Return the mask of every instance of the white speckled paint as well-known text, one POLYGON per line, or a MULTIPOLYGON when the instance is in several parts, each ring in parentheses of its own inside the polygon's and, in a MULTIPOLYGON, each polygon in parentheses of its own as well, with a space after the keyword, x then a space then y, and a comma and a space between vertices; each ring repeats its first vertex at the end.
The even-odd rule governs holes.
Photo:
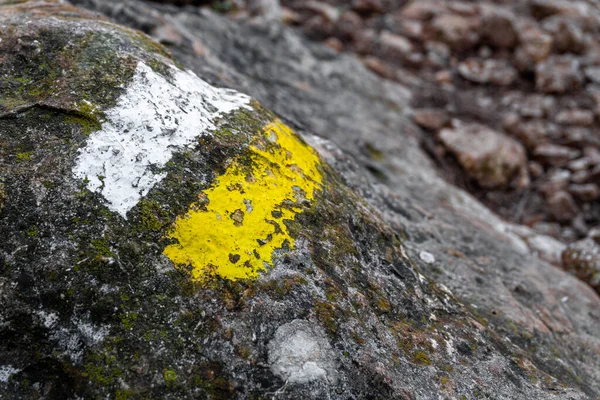
POLYGON ((110 209, 126 217, 126 213, 132 208, 158 183, 165 177, 165 173, 160 172, 176 151, 192 144, 199 136, 208 134, 215 128, 214 122, 217 117, 243 107, 249 107, 250 98, 233 90, 214 88, 191 72, 172 68, 172 82, 156 72, 140 61, 132 80, 118 100, 116 106, 105 112, 106 119, 100 130, 91 134, 85 147, 81 149, 73 171, 75 177, 82 180, 87 179, 87 187, 90 191, 101 193, 110 209))
POLYGON ((3 383, 7 383, 9 380, 10 376, 15 374, 21 371, 20 369, 13 368, 12 366, 8 365, 2 365, 4 366, 0 366, 0 382, 3 383))

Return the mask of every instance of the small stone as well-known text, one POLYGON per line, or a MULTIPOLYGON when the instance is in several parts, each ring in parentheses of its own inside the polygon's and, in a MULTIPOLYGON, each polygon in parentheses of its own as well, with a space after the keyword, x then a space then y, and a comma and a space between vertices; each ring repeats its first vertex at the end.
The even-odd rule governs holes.
POLYGON ((248 10, 251 15, 256 17, 259 16, 267 21, 281 21, 282 17, 282 10, 281 5, 279 0, 249 0, 248 5, 248 10))
POLYGON ((585 147, 591 143, 598 143, 598 139, 593 135, 591 129, 579 126, 568 126, 562 133, 561 140, 562 144, 566 146, 577 147, 585 147))
POLYGON ((329 22, 336 23, 340 17, 340 12, 337 8, 330 5, 324 2, 312 1, 306 1, 301 4, 301 9, 309 11, 319 15, 326 19, 329 22))
POLYGON ((414 111, 413 116, 414 121, 420 126, 432 130, 438 130, 445 126, 450 122, 450 118, 448 114, 445 110, 439 109, 419 109, 414 111))
POLYGON ((379 35, 378 42, 380 47, 386 59, 394 59, 401 60, 407 58, 413 50, 413 46, 411 42, 406 38, 399 35, 394 34, 388 31, 384 31, 379 35))
POLYGON ((336 24, 336 29, 339 33, 342 38, 347 39, 351 39, 355 37, 358 33, 364 29, 364 23, 362 19, 358 14, 350 10, 348 10, 342 13, 336 24))
POLYGON ((421 251, 419 254, 419 258, 424 262, 428 264, 433 264, 435 261, 435 257, 430 253, 426 251, 421 251))
POLYGON ((584 74, 587 79, 592 82, 598 84, 600 84, 600 66, 592 66, 584 69, 584 74))
POLYGON ((466 79, 476 83, 491 84, 502 86, 506 86, 511 84, 517 79, 518 75, 517 71, 507 62, 502 60, 496 60, 492 59, 480 60, 475 58, 471 58, 459 64, 458 71, 461 76, 466 79))
POLYGON ((527 149, 532 150, 538 146, 546 143, 554 136, 558 134, 558 130, 555 125, 544 120, 531 120, 529 121, 523 122, 512 125, 505 125, 506 129, 521 141, 527 149))
POLYGON ((305 22, 302 27, 306 35, 310 38, 316 40, 323 40, 333 35, 334 33, 334 26, 331 20, 319 14, 315 14, 306 21, 305 22))
POLYGON ((561 16, 553 16, 543 21, 543 28, 553 34, 553 44, 556 51, 560 53, 581 53, 585 48, 585 37, 581 28, 571 20, 561 16))
POLYGON ((427 56, 430 63, 432 65, 439 68, 447 66, 450 60, 451 52, 449 48, 445 43, 434 41, 429 41, 425 43, 425 48, 427 52, 427 56))
POLYGON ((563 223, 569 222, 571 220, 576 217, 579 212, 578 208, 576 204, 571 195, 567 192, 563 191, 559 191, 550 197, 547 202, 548 206, 548 211, 551 216, 556 220, 563 223))
POLYGON ((352 38, 354 50, 359 54, 372 54, 375 47, 377 43, 377 34, 374 30, 370 29, 364 29, 355 33, 352 38))
POLYGON ((433 17, 444 9, 437 2, 433 1, 414 0, 402 9, 400 16, 404 19, 411 19, 423 21, 427 21, 433 18, 433 17))
POLYGON ((473 4, 469 4, 464 2, 448 2, 447 5, 448 9, 454 13, 465 16, 472 16, 477 14, 477 6, 473 4))
POLYGON ((385 11, 384 6, 382 0, 352 0, 352 9, 357 12, 361 14, 366 14, 381 13, 385 11))
POLYGON ((447 84, 449 85, 453 83, 453 75, 451 71, 447 70, 442 70, 444 71, 440 71, 435 74, 435 81, 439 84, 447 84))
POLYGON ((583 157, 572 161, 568 163, 567 167, 572 171, 575 172, 587 169, 593 165, 591 159, 586 157, 583 157))
POLYGON ((568 191, 576 198, 585 202, 590 202, 596 200, 600 197, 600 189, 597 184, 590 183, 592 184, 574 184, 569 186, 568 191))
POLYGON ((327 39, 326 39, 324 43, 326 46, 338 52, 342 52, 344 49, 344 45, 342 41, 335 37, 331 37, 327 39))
POLYGON ((538 163, 534 161, 530 161, 528 164, 529 175, 530 174, 532 178, 537 178, 543 175, 544 171, 543 166, 538 163))
POLYGON ((481 34, 483 39, 493 47, 511 49, 515 47, 519 42, 519 38, 513 22, 514 16, 507 12, 500 11, 499 9, 494 7, 495 8, 484 8, 483 20, 481 26, 481 34))
MULTIPOLYGON (((422 39, 423 33, 423 23, 419 21, 405 19, 394 16, 393 26, 392 29, 394 32, 413 39, 422 39)), ((428 41, 425 45, 427 46, 428 41)))
POLYGON ((569 110, 564 110, 559 112, 556 116, 555 121, 558 123, 566 125, 570 125, 589 126, 593 125, 595 117, 594 113, 592 111, 580 109, 573 109, 569 110))
POLYGON ((473 48, 479 41, 478 26, 474 19, 457 15, 446 14, 438 16, 434 19, 431 25, 437 40, 441 41, 447 44, 454 50, 459 52, 463 52, 473 48))
POLYGON ((570 178, 571 182, 579 184, 582 184, 588 182, 590 177, 590 172, 587 170, 582 170, 576 172, 572 174, 570 178))
POLYGON ((153 30, 151 35, 159 42, 166 45, 170 45, 181 46, 184 42, 183 37, 179 33, 176 28, 169 24, 160 24, 153 30))
POLYGON ((541 144, 534 149, 533 156, 545 164, 553 166, 560 166, 565 164, 569 161, 580 156, 580 151, 564 146, 549 144, 541 144))
POLYGON ((552 42, 552 37, 534 25, 522 27, 519 33, 519 39, 521 44, 518 48, 516 54, 519 59, 519 61, 529 65, 539 62, 547 58, 551 54, 553 41, 552 42))
POLYGON ((482 125, 471 123, 463 123, 456 121, 454 128, 443 128, 439 134, 439 138, 446 148, 456 156, 460 164, 471 177, 478 182, 480 186, 487 188, 505 187, 517 174, 524 185, 528 184, 529 178, 525 151, 520 143, 502 133, 490 129, 482 125))
POLYGON ((397 79, 396 73, 395 69, 387 65, 380 59, 372 56, 368 56, 362 60, 365 66, 370 70, 376 74, 384 78, 393 80, 397 79))
POLYGON ((574 273, 580 279, 586 282, 595 290, 600 294, 600 247, 593 239, 589 238, 571 244, 563 251, 562 256, 563 268, 567 271, 574 273))
POLYGON ((584 81, 583 76, 580 70, 580 64, 578 60, 570 56, 553 56, 542 62, 537 65, 535 70, 536 90, 548 93, 563 93, 577 89, 581 87, 584 81))
POLYGON ((539 191, 544 194, 545 197, 551 197, 555 193, 566 189, 569 183, 570 173, 569 171, 561 169, 553 170, 539 186, 539 191))

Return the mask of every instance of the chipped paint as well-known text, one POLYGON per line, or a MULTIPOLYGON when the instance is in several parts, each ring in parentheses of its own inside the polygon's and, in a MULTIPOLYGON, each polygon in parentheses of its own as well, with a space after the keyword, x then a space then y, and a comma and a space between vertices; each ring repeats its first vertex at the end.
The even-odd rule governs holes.
POLYGON ((179 242, 165 248, 164 254, 178 265, 192 265, 194 278, 200 280, 207 274, 215 274, 230 280, 257 277, 260 271, 271 265, 273 251, 287 245, 290 249, 294 249, 294 239, 290 235, 284 221, 293 220, 302 210, 301 202, 314 199, 314 192, 322 185, 322 177, 318 168, 320 161, 315 151, 297 138, 290 128, 278 120, 266 126, 250 148, 250 163, 243 163, 236 159, 223 175, 219 177, 212 187, 202 193, 198 204, 193 204, 187 214, 178 218, 170 235, 179 242))
POLYGON ((160 172, 176 151, 190 145, 200 136, 208 133, 215 128, 213 121, 224 114, 249 105, 250 97, 231 90, 215 88, 199 78, 192 72, 171 68, 172 79, 168 80, 140 61, 137 66, 133 79, 114 107, 105 112, 106 119, 100 130, 91 134, 84 148, 80 150, 73 172, 75 177, 86 181, 88 190, 99 193, 106 199, 108 208, 126 217, 126 213, 138 203, 167 174, 160 172))

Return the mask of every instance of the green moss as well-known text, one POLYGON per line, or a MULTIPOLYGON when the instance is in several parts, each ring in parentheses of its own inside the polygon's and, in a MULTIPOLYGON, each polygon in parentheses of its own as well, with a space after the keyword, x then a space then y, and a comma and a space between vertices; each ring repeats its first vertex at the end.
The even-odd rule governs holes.
POLYGON ((314 306, 314 310, 318 320, 322 323, 325 328, 330 335, 335 335, 338 328, 336 324, 335 311, 335 307, 331 304, 327 302, 316 301, 314 306))
POLYGON ((111 387, 123 374, 123 369, 118 365, 118 361, 114 355, 102 354, 92 354, 88 354, 88 361, 84 363, 84 372, 81 374, 93 383, 101 387, 111 387))
POLYGON ((65 123, 78 125, 82 128, 82 132, 87 135, 88 135, 97 130, 101 129, 101 123, 97 120, 84 117, 77 115, 67 115, 65 118, 65 123))
POLYGON ((421 351, 418 351, 414 352, 412 357, 413 363, 423 365, 427 365, 427 366, 431 364, 431 360, 430 358, 425 352, 421 351))
POLYGON ((135 218, 136 230, 141 233, 154 232, 160 232, 165 228, 171 224, 171 219, 169 213, 163 209, 161 205, 157 202, 146 199, 139 201, 137 208, 138 212, 135 218))
POLYGON ((115 393, 115 400, 128 400, 136 398, 136 394, 133 390, 127 389, 118 389, 115 393))
POLYGON ((135 324, 138 317, 138 314, 134 312, 128 312, 120 315, 123 328, 126 331, 131 331, 134 327, 135 324))
POLYGON ((104 240, 91 240, 91 245, 94 250, 96 255, 104 257, 114 257, 114 253, 112 251, 108 242, 104 240))
POLYGON ((15 155, 17 159, 18 162, 31 161, 33 158, 33 152, 20 152, 15 155))
POLYGON ((176 371, 172 369, 167 368, 163 370, 163 375, 165 382, 167 385, 172 384, 176 381, 177 377, 176 371))
POLYGON ((27 236, 34 238, 38 236, 39 235, 39 231, 37 226, 33 225, 35 226, 30 227, 26 232, 27 236))

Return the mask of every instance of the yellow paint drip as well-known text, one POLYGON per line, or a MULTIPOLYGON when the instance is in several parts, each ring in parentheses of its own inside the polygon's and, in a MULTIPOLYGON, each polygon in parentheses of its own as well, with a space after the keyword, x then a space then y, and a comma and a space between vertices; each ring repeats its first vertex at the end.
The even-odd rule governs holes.
POLYGON ((191 206, 187 214, 178 218, 169 236, 176 239, 179 243, 165 247, 164 254, 177 265, 191 265, 194 278, 201 281, 208 275, 215 274, 227 279, 254 278, 272 262, 273 251, 283 247, 286 242, 291 250, 294 246, 294 240, 290 235, 283 220, 293 220, 302 210, 300 203, 305 200, 313 200, 315 191, 322 185, 322 176, 318 169, 319 159, 314 150, 299 140, 288 126, 277 120, 267 125, 260 136, 251 147, 250 163, 234 162, 212 187, 200 194, 198 203, 191 206))

